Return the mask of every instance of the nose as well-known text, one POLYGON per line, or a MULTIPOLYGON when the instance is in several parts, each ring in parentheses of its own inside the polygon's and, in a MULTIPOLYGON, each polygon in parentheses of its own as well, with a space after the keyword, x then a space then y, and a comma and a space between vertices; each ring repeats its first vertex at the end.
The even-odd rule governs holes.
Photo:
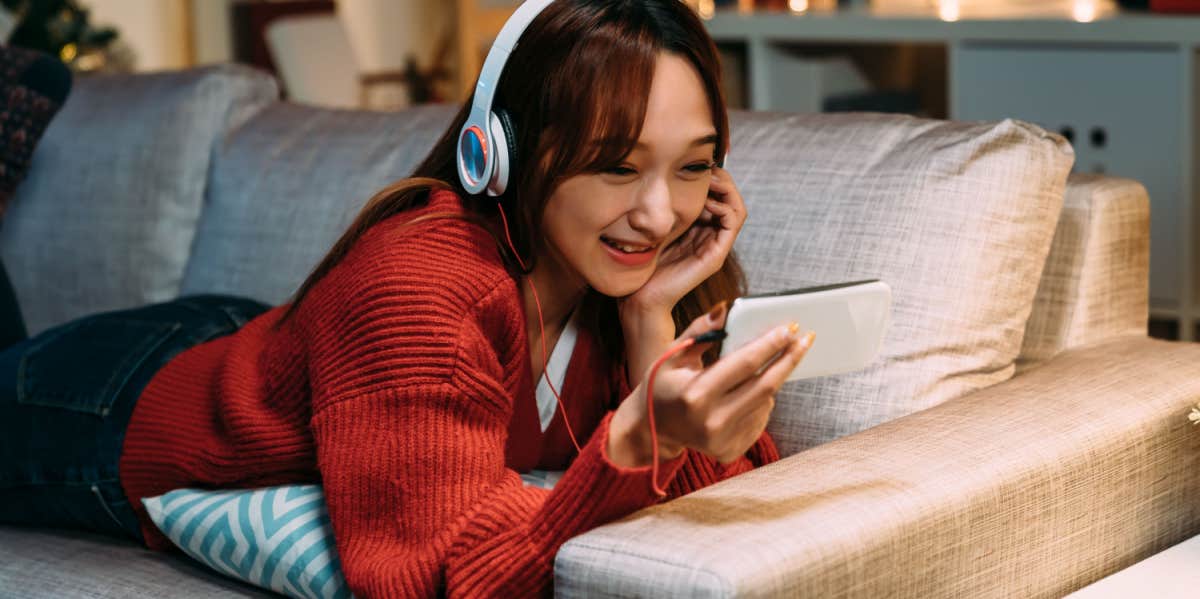
POLYGON ((639 190, 633 206, 627 216, 630 227, 645 236, 648 241, 659 242, 668 236, 674 224, 675 216, 672 206, 670 188, 666 181, 656 177, 645 179, 639 190))

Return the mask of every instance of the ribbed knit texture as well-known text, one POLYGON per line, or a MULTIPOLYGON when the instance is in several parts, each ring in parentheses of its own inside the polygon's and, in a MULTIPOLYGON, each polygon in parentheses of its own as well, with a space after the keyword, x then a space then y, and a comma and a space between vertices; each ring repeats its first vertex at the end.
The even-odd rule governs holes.
MULTIPOLYGON (((493 239, 481 228, 458 219, 440 219, 403 227, 410 218, 430 212, 462 212, 461 200, 451 191, 434 192, 427 206, 379 223, 316 285, 285 327, 273 331, 283 307, 262 314, 234 334, 184 351, 158 372, 139 399, 127 433, 120 465, 121 481, 138 514, 149 545, 159 550, 171 547, 146 516, 139 499, 182 487, 249 487, 306 482, 322 482, 345 577, 357 597, 519 597, 552 593, 552 561, 559 546, 570 537, 658 502, 650 488, 650 468, 621 468, 606 457, 610 411, 590 430, 576 431, 584 448, 552 491, 523 486, 505 448, 515 414, 535 404, 524 314, 515 280, 504 270, 493 239)), ((779 458, 774 445, 766 434, 744 459, 724 467, 693 451, 661 465, 660 476, 674 497, 779 458)), ((616 368, 601 368, 590 374, 572 373, 562 391, 573 403, 613 405, 628 392, 624 380, 612 381, 616 368)), ((539 434, 511 442, 516 446, 543 443, 539 434)))

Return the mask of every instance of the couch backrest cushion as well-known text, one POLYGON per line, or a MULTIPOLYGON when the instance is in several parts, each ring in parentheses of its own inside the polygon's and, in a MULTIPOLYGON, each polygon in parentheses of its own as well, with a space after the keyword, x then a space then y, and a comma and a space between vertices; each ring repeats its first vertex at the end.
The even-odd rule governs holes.
POLYGON ((200 224, 193 253, 183 283, 183 293, 237 293, 275 304, 285 302, 350 224, 367 200, 384 186, 411 173, 450 122, 455 110, 448 106, 426 106, 398 113, 329 110, 278 102, 264 110, 234 134, 215 159, 208 205, 200 224))
POLYGON ((1148 325, 1149 309, 1150 201, 1144 185, 1132 180, 1092 174, 1073 173, 1068 179, 1063 208, 1034 301, 1017 364, 1017 373, 1036 366, 1065 350, 1124 335, 1146 335, 1148 325))
POLYGON ((991 385, 1011 377, 1063 199, 1065 183, 1074 155, 1063 139, 1021 122, 959 123, 880 115, 788 115, 734 112, 730 167, 748 205, 749 218, 735 246, 747 271, 752 293, 879 277, 893 289, 892 321, 876 364, 861 372, 788 383, 779 394, 770 429, 786 455, 991 385))
POLYGON ((213 149, 226 133, 279 95, 272 77, 246 68, 226 65, 171 73, 80 77, 36 150, 27 180, 20 186, 0 232, 0 252, 13 282, 30 334, 82 315, 165 300, 177 296, 201 209, 213 149))

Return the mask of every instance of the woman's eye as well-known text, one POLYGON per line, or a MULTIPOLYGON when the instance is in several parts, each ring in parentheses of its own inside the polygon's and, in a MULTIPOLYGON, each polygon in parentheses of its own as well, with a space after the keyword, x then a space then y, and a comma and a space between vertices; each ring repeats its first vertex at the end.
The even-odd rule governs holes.
POLYGON ((704 163, 700 164, 696 164, 685 167, 685 169, 691 172, 696 173, 702 173, 710 170, 716 165, 713 163, 704 163))
POLYGON ((605 172, 616 175, 621 176, 625 176, 636 173, 634 170, 626 167, 619 166, 607 169, 605 172))

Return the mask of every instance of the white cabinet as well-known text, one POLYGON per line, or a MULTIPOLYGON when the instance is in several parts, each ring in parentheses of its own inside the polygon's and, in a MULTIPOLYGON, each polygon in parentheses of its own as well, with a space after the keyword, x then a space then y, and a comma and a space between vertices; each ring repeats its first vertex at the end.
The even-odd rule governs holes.
POLYGON ((996 120, 1010 117, 1025 120, 1068 136, 1076 152, 1076 171, 1101 172, 1137 180, 1145 185, 1151 200, 1151 304, 1177 310, 1181 304, 1182 232, 1180 222, 1185 193, 1180 157, 1186 156, 1184 131, 1186 116, 1181 108, 1183 57, 1174 47, 979 43, 956 44, 950 53, 951 118, 959 120, 996 120))

